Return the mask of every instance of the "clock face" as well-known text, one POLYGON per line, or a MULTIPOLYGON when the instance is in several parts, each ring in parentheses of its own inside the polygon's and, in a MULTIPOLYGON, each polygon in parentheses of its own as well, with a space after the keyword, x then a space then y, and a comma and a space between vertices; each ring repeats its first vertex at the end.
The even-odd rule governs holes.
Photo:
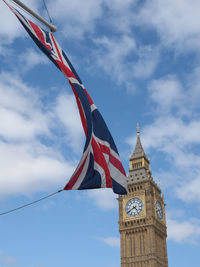
POLYGON ((163 212, 161 203, 157 200, 156 203, 156 212, 157 216, 161 221, 163 218, 163 212))
POLYGON ((141 199, 137 198, 132 198, 134 199, 131 199, 127 202, 126 207, 126 211, 127 215, 131 217, 135 217, 139 215, 142 212, 143 208, 143 203, 141 199))

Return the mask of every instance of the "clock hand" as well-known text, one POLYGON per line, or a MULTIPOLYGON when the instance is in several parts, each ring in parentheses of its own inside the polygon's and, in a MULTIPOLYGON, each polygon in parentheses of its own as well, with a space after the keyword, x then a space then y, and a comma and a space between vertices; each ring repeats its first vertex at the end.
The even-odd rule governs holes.
POLYGON ((135 206, 133 207, 127 211, 128 214, 131 210, 136 209, 135 206))
POLYGON ((137 205, 134 206, 130 209, 126 212, 128 213, 132 210, 135 209, 137 212, 137 205))

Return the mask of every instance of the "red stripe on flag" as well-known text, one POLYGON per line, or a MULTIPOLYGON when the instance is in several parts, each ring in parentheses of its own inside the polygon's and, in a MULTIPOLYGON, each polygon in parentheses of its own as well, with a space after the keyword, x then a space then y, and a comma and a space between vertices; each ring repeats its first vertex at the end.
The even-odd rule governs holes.
POLYGON ((126 176, 125 170, 124 169, 120 160, 119 160, 110 153, 110 148, 106 146, 99 143, 98 143, 101 149, 102 153, 104 153, 108 155, 109 155, 109 161, 122 173, 126 176))
POLYGON ((92 141, 91 144, 93 149, 94 161, 98 163, 97 164, 101 166, 103 169, 105 173, 106 183, 106 187, 108 188, 112 188, 112 182, 109 169, 104 156, 102 153, 102 152, 98 144, 94 138, 95 137, 92 137, 92 141))
POLYGON ((55 60, 57 64, 58 64, 60 68, 67 78, 73 78, 77 80, 77 79, 73 72, 62 62, 57 59, 58 60, 55 60))
POLYGON ((80 101, 76 91, 74 87, 73 88, 73 84, 69 81, 70 84, 74 93, 77 103, 79 111, 79 112, 81 119, 82 124, 86 137, 87 135, 87 127, 85 115, 80 101))
MULTIPOLYGON (((53 35, 51 34, 52 39, 57 52, 60 59, 60 60, 61 61, 57 60, 56 61, 62 71, 66 76, 67 78, 71 78, 72 77, 76 79, 77 81, 77 79, 73 72, 63 63, 62 56, 60 53, 59 49, 53 35)), ((79 113, 81 118, 81 120, 86 137, 87 135, 87 126, 85 117, 81 103, 75 89, 73 85, 69 79, 69 82, 71 86, 73 91, 76 98, 76 101, 79 109, 79 113)))
POLYGON ((86 93, 89 100, 90 105, 94 104, 93 100, 91 98, 86 89, 84 89, 85 93, 86 93))
POLYGON ((71 190, 79 178, 80 175, 82 171, 85 164, 86 160, 88 156, 88 153, 83 162, 76 173, 75 173, 74 177, 73 175, 69 182, 65 185, 64 190, 71 190))
POLYGON ((40 27, 35 24, 29 20, 28 21, 32 28, 35 32, 38 38, 47 48, 47 49, 51 51, 52 47, 51 49, 51 46, 46 43, 43 33, 40 28, 40 27))
POLYGON ((57 44, 55 40, 53 35, 51 33, 51 37, 53 41, 55 47, 60 60, 61 61, 57 60, 56 61, 60 68, 67 77, 67 78, 71 78, 72 77, 76 79, 77 81, 77 79, 73 72, 64 64, 61 53, 60 52, 57 44))
POLYGON ((57 52, 60 59, 63 64, 63 60, 58 47, 56 42, 52 33, 50 33, 52 39, 57 52))

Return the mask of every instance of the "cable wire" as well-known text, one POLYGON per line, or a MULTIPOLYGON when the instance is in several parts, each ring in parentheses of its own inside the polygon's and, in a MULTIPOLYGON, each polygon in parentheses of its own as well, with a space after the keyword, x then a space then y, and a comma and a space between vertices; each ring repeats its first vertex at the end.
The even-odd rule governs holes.
POLYGON ((51 20, 50 14, 47 7, 45 0, 43 0, 44 6, 47 12, 47 14, 49 18, 50 23, 52 23, 52 18, 51 20))
POLYGON ((7 211, 5 212, 0 213, 0 216, 3 215, 14 212, 18 210, 34 204, 50 197, 54 195, 63 191, 65 189, 61 189, 57 191, 46 196, 34 201, 21 206, 7 211))

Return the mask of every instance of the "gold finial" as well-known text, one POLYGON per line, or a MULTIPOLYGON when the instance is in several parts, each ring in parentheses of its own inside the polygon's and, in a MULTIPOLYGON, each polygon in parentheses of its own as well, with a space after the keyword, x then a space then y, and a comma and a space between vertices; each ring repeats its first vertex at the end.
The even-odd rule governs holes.
POLYGON ((139 123, 137 123, 137 135, 139 136, 140 133, 139 128, 139 123))

